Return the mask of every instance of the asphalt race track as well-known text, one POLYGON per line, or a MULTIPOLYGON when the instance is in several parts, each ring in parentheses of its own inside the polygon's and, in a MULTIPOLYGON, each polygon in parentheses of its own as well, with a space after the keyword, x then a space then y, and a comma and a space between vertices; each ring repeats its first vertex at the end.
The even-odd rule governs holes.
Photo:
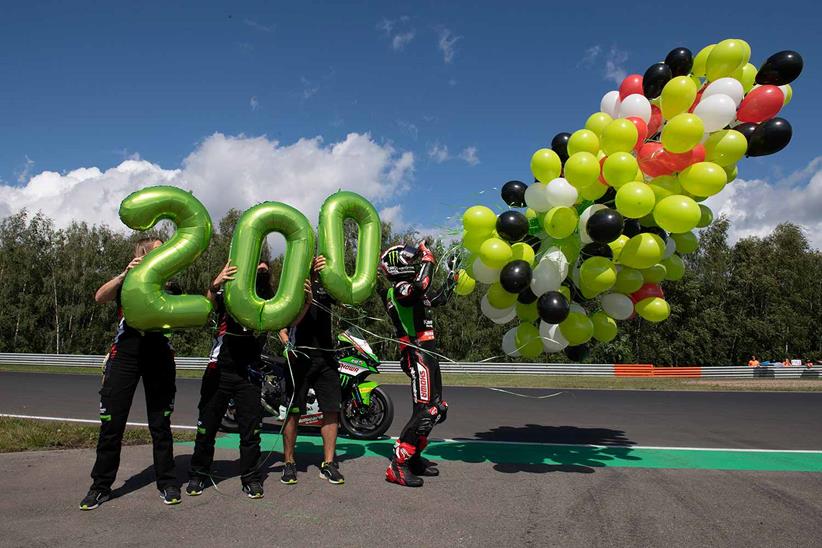
MULTIPOLYGON (((220 437, 215 465, 218 487, 171 509, 163 507, 152 486, 150 447, 126 448, 114 499, 95 512, 80 513, 75 506, 87 487, 93 451, 85 450, 0 455, 0 491, 11 494, 0 501, 0 545, 101 543, 196 542, 204 523, 212 543, 342 546, 397 542, 425 545, 528 545, 737 546, 752 544, 814 546, 822 534, 822 460, 821 393, 755 392, 682 392, 477 388, 448 387, 449 420, 436 428, 427 455, 440 463, 443 474, 418 490, 404 489, 381 481, 392 441, 338 440, 338 456, 347 479, 345 487, 330 486, 316 477, 321 445, 316 435, 301 435, 298 442, 300 482, 296 487, 280 485, 281 447, 275 424, 264 434, 264 448, 272 452, 265 469, 269 475, 264 501, 248 501, 241 496, 233 460, 237 457, 235 436, 220 437), (109 525, 121 512, 128 512, 129 522, 114 531, 109 525), (215 516, 231 516, 228 525, 208 526, 215 516), (411 541, 397 532, 414 531, 420 536, 411 541)), ((98 376, 0 372, 0 414, 97 420, 98 376)), ((200 380, 179 378, 174 425, 195 425, 200 380)), ((396 436, 409 414, 408 387, 387 386, 397 411, 389 435, 396 436)), ((178 476, 184 480, 191 448, 184 443, 177 447, 178 476)), ((142 388, 138 388, 130 422, 144 422, 142 388)))

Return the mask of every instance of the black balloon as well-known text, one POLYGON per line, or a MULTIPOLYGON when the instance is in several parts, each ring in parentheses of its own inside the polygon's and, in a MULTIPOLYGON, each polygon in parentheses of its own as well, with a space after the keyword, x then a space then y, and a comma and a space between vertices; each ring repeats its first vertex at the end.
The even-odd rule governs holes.
POLYGON ((558 324, 568 317, 570 310, 570 304, 563 294, 557 291, 549 291, 539 297, 537 304, 537 308, 540 318, 547 323, 554 324, 558 324))
POLYGON ((637 219, 628 219, 624 221, 623 234, 629 238, 641 233, 642 227, 637 219))
POLYGON ((517 298, 517 302, 524 304, 530 304, 536 301, 538 298, 529 287, 527 287, 520 292, 517 298))
POLYGON ((606 243, 594 242, 585 245, 581 250, 580 257, 584 260, 596 256, 600 256, 612 259, 613 257, 613 251, 606 243))
POLYGON ((746 123, 741 123, 731 129, 742 133, 745 137, 749 144, 751 137, 758 126, 757 123, 748 122, 746 123))
POLYGON ((525 215, 517 211, 509 210, 499 215, 496 225, 496 229, 501 238, 509 242, 516 242, 521 240, 529 233, 529 223, 525 215))
POLYGON ((551 148, 559 157, 563 164, 568 159, 567 144, 572 134, 565 132, 561 132, 554 136, 551 142, 551 148))
POLYGON ((647 69, 643 77, 643 93, 648 100, 652 99, 660 96, 664 87, 672 77, 672 69, 665 63, 656 63, 647 69))
POLYGON ((776 117, 760 123, 750 137, 747 152, 747 156, 763 156, 773 154, 781 150, 787 146, 791 139, 792 135, 792 128, 790 124, 786 119, 776 117))
POLYGON ((617 210, 606 208, 597 211, 589 217, 586 227, 587 233, 594 242, 609 243, 617 239, 622 233, 624 222, 624 218, 617 210))
POLYGON ((692 53, 689 49, 682 47, 672 49, 665 58, 665 64, 670 67, 673 77, 687 75, 691 72, 693 64, 693 57, 692 53))
POLYGON ((504 184, 501 190, 501 196, 507 205, 514 207, 526 207, 525 197, 525 193, 527 189, 527 185, 521 181, 513 180, 504 184))
POLYGON ((500 272, 500 284, 504 289, 510 293, 519 293, 530 285, 532 274, 532 270, 528 262, 521 260, 514 260, 505 265, 500 272))
POLYGON ((580 345, 572 346, 568 346, 564 349, 564 353, 568 358, 574 362, 578 363, 583 362, 588 359, 589 355, 589 346, 586 344, 582 344, 580 345))
POLYGON ((657 226, 653 226, 647 227, 643 226, 641 229, 641 233, 649 233, 654 234, 660 237, 664 241, 662 242, 667 242, 668 237, 668 233, 662 228, 657 226))
POLYGON ((601 197, 595 200, 594 203, 603 204, 607 204, 614 205, 615 201, 616 194, 616 190, 613 186, 608 186, 605 194, 601 197))
POLYGON ((535 253, 539 251, 541 247, 542 243, 540 239, 534 235, 528 234, 522 241, 527 244, 531 246, 535 253))
POLYGON ((771 55, 760 68, 756 76, 756 83, 762 85, 767 85, 767 84, 779 86, 788 84, 796 79, 800 74, 803 68, 803 60, 801 56, 797 51, 785 50, 771 55))

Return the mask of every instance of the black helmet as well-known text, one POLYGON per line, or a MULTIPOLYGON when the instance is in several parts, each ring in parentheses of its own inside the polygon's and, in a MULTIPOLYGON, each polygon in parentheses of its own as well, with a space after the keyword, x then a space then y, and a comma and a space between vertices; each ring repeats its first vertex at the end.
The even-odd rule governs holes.
POLYGON ((412 246, 402 245, 395 245, 384 251, 381 257, 379 266, 380 270, 390 282, 405 281, 410 281, 416 276, 416 264, 419 252, 418 248, 412 246))

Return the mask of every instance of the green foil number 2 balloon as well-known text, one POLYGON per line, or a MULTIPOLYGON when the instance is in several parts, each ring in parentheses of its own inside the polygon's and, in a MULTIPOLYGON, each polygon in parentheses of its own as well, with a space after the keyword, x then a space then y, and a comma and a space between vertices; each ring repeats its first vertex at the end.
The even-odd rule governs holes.
POLYGON ((231 263, 238 267, 237 276, 225 284, 225 298, 227 308, 235 319, 247 328, 259 331, 275 331, 287 326, 298 316, 305 302, 304 283, 310 272, 314 248, 314 232, 309 222, 301 212, 290 206, 276 202, 265 202, 248 209, 238 221, 232 239, 229 256, 231 263), (259 261, 264 238, 271 232, 278 232, 286 238, 286 250, 278 288, 274 298, 265 300, 256 295, 256 267, 259 261))
POLYGON ((191 193, 176 187, 166 186, 154 186, 134 192, 122 202, 119 211, 120 218, 127 226, 135 230, 146 231, 162 219, 171 220, 176 226, 176 231, 168 241, 145 256, 142 262, 128 273, 122 286, 121 299, 124 314, 130 326, 143 331, 176 329, 201 326, 206 323, 212 307, 208 299, 200 295, 169 295, 164 289, 167 282, 172 276, 190 266, 208 247, 212 233, 211 219, 205 207, 191 193))
POLYGON ((375 287, 381 240, 381 223, 378 213, 370 202, 356 193, 345 191, 340 191, 327 198, 321 209, 318 233, 318 252, 327 259, 327 265, 320 273, 322 283, 330 295, 340 302, 347 304, 360 304, 370 297, 375 287), (345 218, 351 218, 356 222, 358 229, 357 252, 354 275, 348 275, 345 266, 345 245, 344 222, 345 218))

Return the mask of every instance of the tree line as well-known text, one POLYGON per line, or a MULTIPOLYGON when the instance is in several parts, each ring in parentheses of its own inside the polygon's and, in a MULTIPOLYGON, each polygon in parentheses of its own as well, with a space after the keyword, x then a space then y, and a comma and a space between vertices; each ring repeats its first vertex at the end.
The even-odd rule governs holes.
MULTIPOLYGON (((741 239, 731 246, 728 241, 729 222, 722 218, 700 233, 700 250, 684 257, 687 270, 683 279, 674 283, 664 282, 663 288, 672 310, 669 320, 656 325, 637 319, 619 322, 620 334, 612 343, 592 345, 589 361, 604 363, 652 363, 662 365, 728 365, 745 363, 752 353, 762 358, 781 360, 785 358, 822 359, 822 253, 812 248, 801 228, 789 223, 781 224, 768 236, 741 239)), ((146 233, 126 233, 106 227, 77 222, 60 229, 47 216, 21 211, 0 221, 0 352, 103 354, 109 349, 117 320, 115 306, 94 303, 93 294, 101 284, 123 270, 132 255, 134 242, 146 233)), ((478 291, 467 297, 455 297, 448 306, 437 309, 435 318, 441 354, 455 360, 476 361, 495 357, 494 361, 506 361, 500 347, 502 336, 513 324, 499 327, 482 316, 479 305, 482 294, 478 291)), ((176 279, 185 293, 203 293, 227 259, 232 232, 241 212, 231 211, 218 223, 208 250, 176 279)), ((382 359, 396 359, 399 354, 380 299, 377 295, 359 307, 336 307, 338 329, 354 325, 361 327, 382 359)), ((214 325, 172 333, 172 342, 179 356, 205 356, 209 351, 214 325)), ((420 239, 419 234, 396 232, 387 223, 383 228, 383 247, 404 241, 413 242, 420 239)), ((347 250, 356 248, 356 227, 346 224, 347 250)), ((149 234, 167 238, 174 227, 162 225, 149 234)), ((532 361, 567 362, 563 355, 555 354, 532 361)), ((447 249, 441 240, 434 243, 435 255, 440 258, 447 249)), ((274 280, 278 278, 282 257, 272 259, 274 280)), ((270 352, 280 351, 274 337, 270 337, 270 352)), ((443 269, 439 269, 437 282, 442 283, 443 269)), ((353 268, 353 256, 349 253, 349 268, 353 268)))

